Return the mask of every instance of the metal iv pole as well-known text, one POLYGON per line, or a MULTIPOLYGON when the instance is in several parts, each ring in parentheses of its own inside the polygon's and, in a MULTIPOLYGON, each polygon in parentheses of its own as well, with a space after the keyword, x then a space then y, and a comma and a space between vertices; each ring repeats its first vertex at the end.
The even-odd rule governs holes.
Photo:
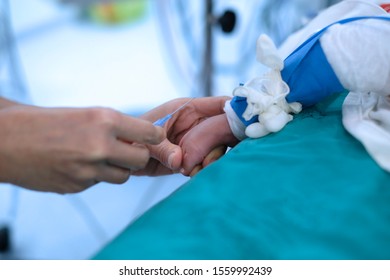
POLYGON ((213 63, 212 58, 213 60, 213 38, 212 29, 215 22, 213 12, 213 0, 205 0, 205 17, 206 21, 205 30, 205 38, 203 58, 203 65, 201 77, 201 87, 203 96, 212 96, 212 89, 213 63))
POLYGON ((235 26, 236 22, 236 13, 231 10, 226 10, 221 16, 215 17, 213 10, 213 0, 205 0, 205 14, 204 14, 206 22, 204 33, 205 35, 203 57, 203 62, 201 76, 201 93, 204 96, 212 96, 213 84, 214 65, 213 56, 213 28, 215 25, 219 25, 224 33, 228 34, 232 32, 235 26))

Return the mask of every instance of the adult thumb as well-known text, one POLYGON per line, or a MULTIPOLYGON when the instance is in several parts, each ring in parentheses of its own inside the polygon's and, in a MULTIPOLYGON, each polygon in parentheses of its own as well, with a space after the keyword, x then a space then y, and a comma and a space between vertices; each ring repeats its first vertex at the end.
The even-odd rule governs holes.
POLYGON ((181 168, 182 160, 182 150, 179 146, 172 143, 167 139, 166 139, 157 145, 148 145, 151 157, 157 160, 163 164, 165 166, 172 170, 178 170, 181 168))

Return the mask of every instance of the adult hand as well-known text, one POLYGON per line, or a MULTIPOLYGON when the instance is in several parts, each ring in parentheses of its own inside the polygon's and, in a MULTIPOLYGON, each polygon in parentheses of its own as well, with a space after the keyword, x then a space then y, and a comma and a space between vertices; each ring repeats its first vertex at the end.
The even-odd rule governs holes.
POLYGON ((147 121, 130 117, 108 108, 89 108, 85 109, 73 108, 42 108, 23 105, 19 106, 13 106, 0 110, 0 182, 8 182, 30 189, 62 193, 72 193, 81 191, 101 181, 113 183, 123 183, 128 179, 132 171, 144 168, 149 160, 149 150, 143 144, 159 144, 165 137, 164 130, 147 121))
MULTIPOLYGON (((203 98, 197 98, 193 100, 181 110, 175 114, 164 126, 168 138, 158 145, 147 145, 150 151, 151 159, 147 165, 146 168, 132 173, 135 175, 146 175, 153 176, 169 174, 181 171, 185 175, 190 175, 191 172, 183 169, 182 163, 193 157, 192 152, 191 155, 183 154, 182 150, 179 144, 185 134, 192 130, 207 119, 217 115, 224 114, 224 106, 229 97, 207 97, 203 98)), ((141 117, 152 122, 174 111, 189 100, 189 98, 180 98, 168 102, 152 110, 141 117)), ((202 154, 197 157, 197 162, 201 158, 201 163, 203 167, 222 156, 225 152, 226 146, 223 144, 211 147, 206 142, 204 147, 202 147, 202 154)))

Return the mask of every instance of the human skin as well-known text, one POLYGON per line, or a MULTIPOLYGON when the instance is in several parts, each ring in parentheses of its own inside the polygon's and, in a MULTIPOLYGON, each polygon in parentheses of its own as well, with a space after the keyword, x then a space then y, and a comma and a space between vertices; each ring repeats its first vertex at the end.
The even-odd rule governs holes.
POLYGON ((220 147, 234 147, 239 141, 233 134, 231 130, 225 113, 224 113, 210 117, 192 129, 181 139, 180 144, 182 148, 183 156, 182 168, 181 172, 185 175, 193 176, 206 166, 220 157, 219 151, 220 147))
POLYGON ((130 117, 108 108, 45 108, 13 104, 0 110, 0 181, 10 183, 34 190, 62 193, 70 193, 79 192, 101 181, 119 184, 125 182, 129 177, 131 171, 144 168, 149 159, 149 150, 143 145, 160 143, 166 136, 165 131, 144 120, 130 117))
MULTIPOLYGON (((147 145, 150 151, 152 158, 145 169, 134 172, 132 173, 136 175, 148 175, 150 176, 180 172, 184 175, 189 176, 193 176, 200 170, 219 158, 225 153, 226 149, 225 141, 220 141, 219 136, 217 141, 210 141, 208 136, 204 137, 203 123, 206 123, 215 116, 224 115, 224 109, 225 102, 231 97, 222 96, 220 97, 215 97, 197 98, 193 100, 181 110, 175 114, 164 126, 167 133, 167 138, 160 145, 147 145), (207 146, 200 149, 198 147, 202 143, 207 146), (196 138, 191 140, 191 134, 196 138)), ((154 121, 173 111, 189 100, 188 98, 181 98, 166 103, 142 116, 141 118, 154 121)), ((204 129, 210 129, 207 125, 204 129)))
MULTIPOLYGON (((61 193, 73 193, 82 191, 102 181, 119 184, 123 183, 129 179, 130 175, 143 175, 154 176, 170 174, 183 170, 183 153, 179 143, 186 134, 209 118, 223 113, 223 107, 227 97, 197 98, 176 114, 165 124, 164 128, 154 126, 152 122, 173 111, 188 100, 188 98, 176 99, 159 106, 139 118, 134 118, 109 108, 46 108, 24 105, 0 98, 0 182, 7 182, 34 190, 61 193)), ((201 151, 206 153, 198 165, 202 168, 223 155, 226 148, 222 144, 217 147, 205 148, 201 151)), ((191 152, 185 157, 190 160, 193 156, 191 152)), ((182 172, 186 175, 191 175, 191 172, 182 172)))

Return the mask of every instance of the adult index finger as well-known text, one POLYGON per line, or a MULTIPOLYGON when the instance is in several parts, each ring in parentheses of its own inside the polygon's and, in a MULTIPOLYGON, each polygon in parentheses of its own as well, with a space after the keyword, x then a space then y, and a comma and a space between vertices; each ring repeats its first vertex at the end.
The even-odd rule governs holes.
POLYGON ((204 116, 209 117, 221 114, 223 114, 226 101, 231 99, 231 97, 225 96, 219 96, 217 97, 211 97, 197 98, 192 101, 189 105, 191 104, 196 108, 197 112, 202 113, 204 116))
POLYGON ((161 143, 166 137, 166 133, 164 129, 160 127, 153 125, 151 122, 137 118, 122 114, 118 122, 116 128, 117 129, 116 134, 118 138, 124 141, 130 142, 134 142, 142 144, 151 144, 153 145, 161 143))

